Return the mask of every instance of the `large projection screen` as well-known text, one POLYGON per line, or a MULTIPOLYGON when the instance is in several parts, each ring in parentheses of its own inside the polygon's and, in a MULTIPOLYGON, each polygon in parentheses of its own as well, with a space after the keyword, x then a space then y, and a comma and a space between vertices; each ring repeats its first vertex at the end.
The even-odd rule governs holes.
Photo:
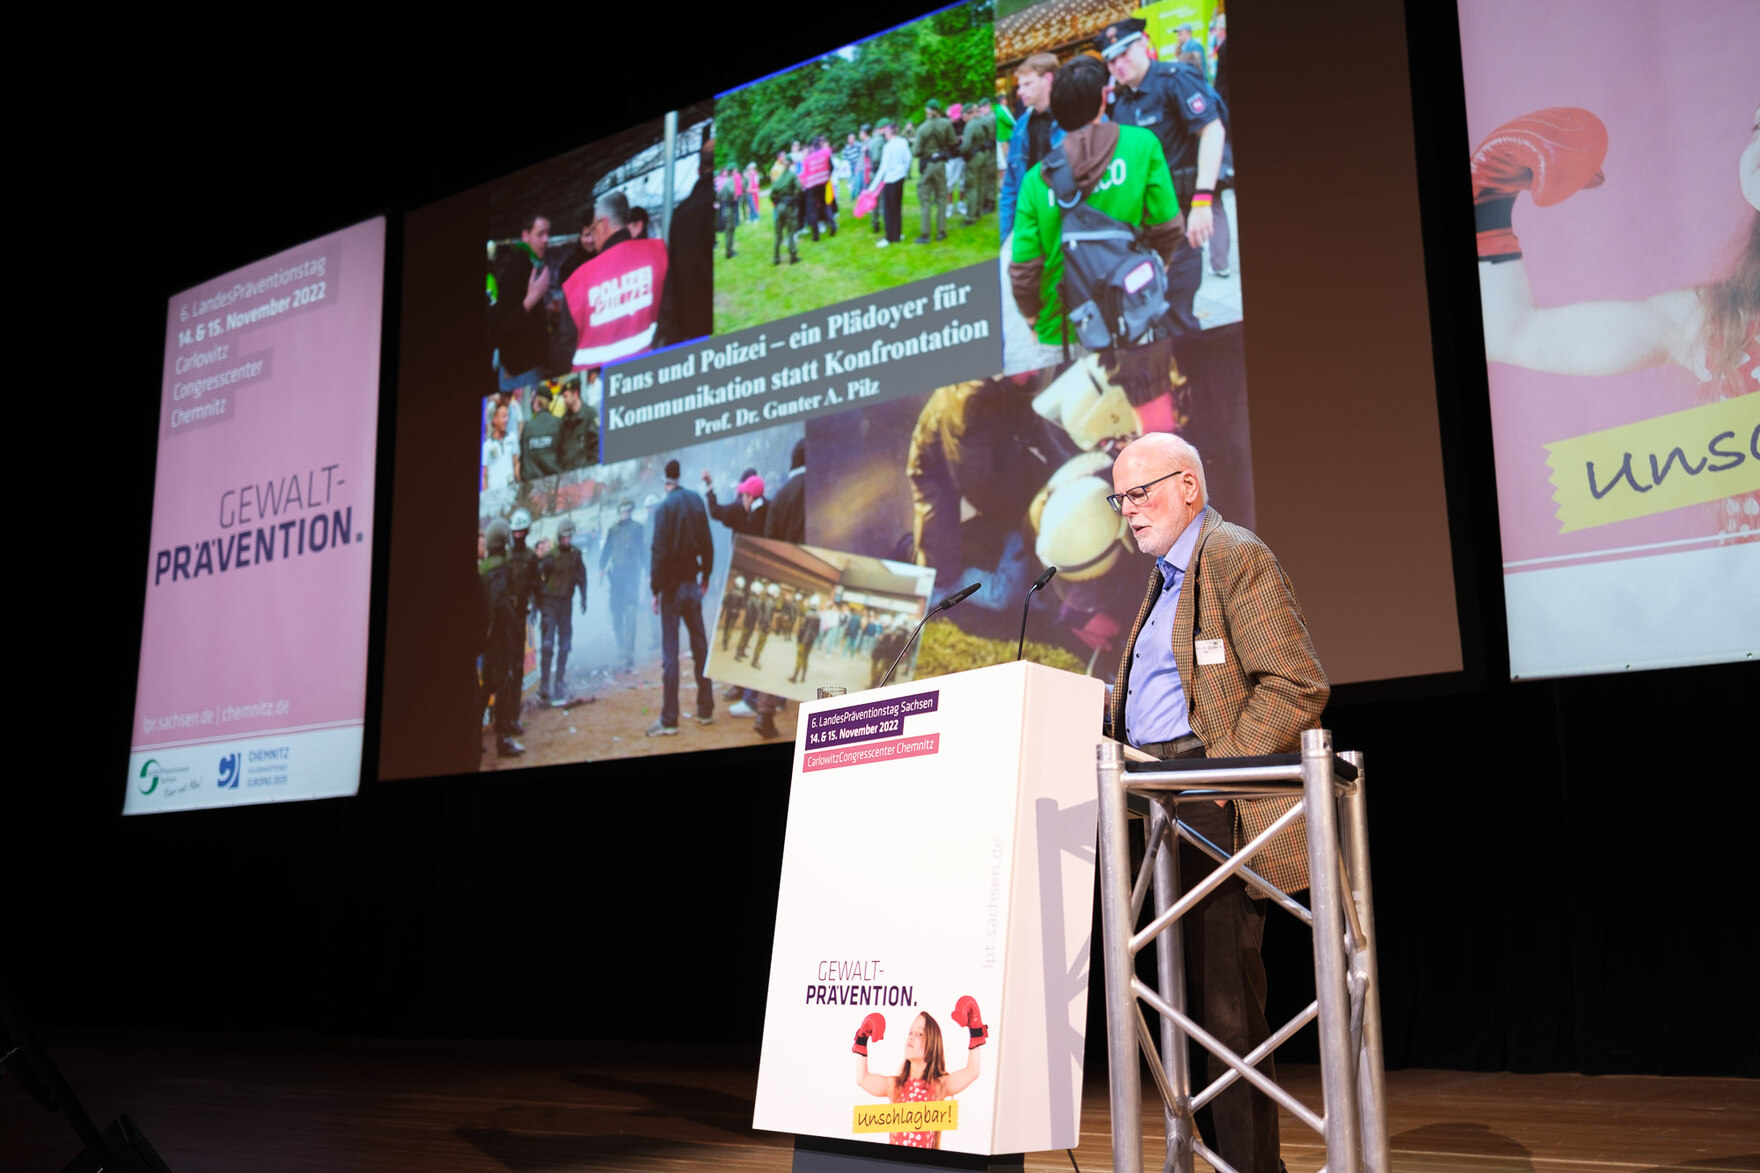
POLYGON ((1686 11, 1660 0, 1561 0, 1543 5, 1487 0, 1459 8, 1473 165, 1512 677, 1541 677, 1751 659, 1760 651, 1760 177, 1760 118, 1754 48, 1760 41, 1760 6, 1741 0, 1707 0, 1686 11))
POLYGON ((381 217, 317 239, 199 285, 169 299, 145 613, 124 814, 131 814, 353 795, 359 786, 364 719, 386 221, 381 217))
MULTIPOLYGON (((1400 7, 1380 0, 1344 18, 1376 70, 1342 81, 1310 59, 1311 37, 1337 35, 1336 21, 1297 11, 1212 25, 1218 5, 1169 3, 1138 10, 1152 44, 1170 62, 1181 23, 1210 29, 1184 122, 1194 142, 1219 114, 1235 144, 1217 202, 1228 245, 1175 257, 1187 326, 1174 335, 1063 357, 1054 283, 1031 269, 1051 256, 1045 186, 1029 172, 992 204, 970 162, 936 210, 912 163, 898 225, 855 205, 874 158, 855 152, 849 186, 841 169, 849 135, 890 120, 943 156, 988 148, 981 101, 1016 103, 1021 65, 1046 52, 1067 69, 1122 12, 1092 4, 1071 24, 1040 4, 997 19, 987 3, 937 11, 408 216, 380 776, 418 777, 757 743, 772 708, 776 736, 792 737, 795 704, 823 684, 868 688, 927 606, 970 581, 984 589, 932 624, 895 679, 921 678, 1013 658, 1027 588, 1048 564, 1062 569, 1031 606, 1028 656, 1109 680, 1148 574, 1103 502, 1117 445, 1146 430, 1178 429, 1203 451, 1213 506, 1267 538, 1292 576, 1334 681, 1378 680, 1461 669, 1420 246, 1400 7), (1324 170, 1324 151, 1286 112, 1306 86, 1363 90, 1359 128, 1383 158, 1381 229, 1341 262, 1314 263, 1307 174, 1324 170), (672 460, 683 491, 714 500, 712 575, 701 600, 714 720, 705 725, 684 630, 676 714, 667 708, 660 626, 652 612, 655 526, 672 460), (809 182, 793 248, 777 225, 775 189, 784 169, 809 182), (762 484, 763 533, 742 534, 737 492, 751 471, 762 484), (623 239, 622 204, 648 212, 649 240, 623 239), (1363 306, 1378 312, 1379 331, 1345 330, 1363 306), (510 592, 519 618, 494 618, 510 592), (679 734, 644 735, 669 717, 679 734), (831 159, 811 159, 823 132, 831 159)), ((1134 133, 1158 155, 1180 212, 1190 213, 1191 159, 1133 116, 1134 133)))

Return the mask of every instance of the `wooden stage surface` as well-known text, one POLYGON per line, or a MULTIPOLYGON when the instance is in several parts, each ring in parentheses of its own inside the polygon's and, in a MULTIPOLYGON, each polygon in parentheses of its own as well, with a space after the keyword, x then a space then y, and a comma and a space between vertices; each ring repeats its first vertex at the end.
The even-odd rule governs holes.
MULTIPOLYGON (((175 1173, 350 1171, 507 1171, 788 1170, 792 1139, 750 1129, 756 1048, 562 1042, 325 1039, 311 1036, 164 1036, 100 1041, 88 1038, 48 1040, 51 1054, 99 1126, 126 1111, 175 1173)), ((1393 1168, 1400 1173, 1521 1173, 1622 1173, 1653 1170, 1760 1171, 1760 1082, 1731 1079, 1490 1074, 1413 1070, 1388 1073, 1393 1168)), ((44 1114, 13 1080, 0 1080, 0 1170, 11 1173, 59 1170, 78 1148, 63 1118, 44 1114)), ((1083 1107, 1083 1142, 1072 1155, 1081 1173, 1111 1169, 1106 1089, 1090 1070, 1083 1107)), ((1285 1116, 1283 1154, 1291 1173, 1314 1173, 1325 1161, 1319 1138, 1285 1116)), ((1308 1103, 1317 1106, 1318 1071, 1285 1066, 1279 1076, 1308 1103)), ((1029 1154, 1028 1171, 1069 1173, 1070 1153, 1029 1154)), ((1160 1114, 1147 1080, 1146 1129, 1159 1136, 1160 1114)))

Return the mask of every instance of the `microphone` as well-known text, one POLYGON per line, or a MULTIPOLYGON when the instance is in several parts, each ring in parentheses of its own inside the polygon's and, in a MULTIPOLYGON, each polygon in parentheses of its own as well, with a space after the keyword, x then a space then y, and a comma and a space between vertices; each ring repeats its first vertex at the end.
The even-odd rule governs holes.
POLYGON ((1019 644, 1017 648, 1017 662, 1021 659, 1024 652, 1024 636, 1027 625, 1030 605, 1033 594, 1043 588, 1057 572, 1057 566, 1048 566, 1038 579, 1032 584, 1026 595, 1026 600, 1023 606, 1023 614, 1019 644))
POLYGON ((897 656, 878 687, 884 687, 930 618, 940 612, 947 610, 961 602, 980 589, 982 583, 974 582, 945 598, 927 613, 897 656))

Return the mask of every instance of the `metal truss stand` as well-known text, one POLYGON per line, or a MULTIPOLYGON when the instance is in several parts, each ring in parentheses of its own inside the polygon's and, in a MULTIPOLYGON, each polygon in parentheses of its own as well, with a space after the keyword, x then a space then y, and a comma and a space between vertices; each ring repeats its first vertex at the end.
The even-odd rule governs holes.
POLYGON ((1237 1173, 1198 1139, 1192 1115, 1238 1078, 1243 1079, 1324 1137, 1328 1160, 1321 1173, 1390 1173, 1362 756, 1352 751, 1335 757, 1328 730, 1304 732, 1299 755, 1126 763, 1122 745, 1105 740, 1098 749, 1100 873, 1112 1141, 1117 1173, 1143 1173, 1139 1046, 1164 1103, 1166 1126, 1165 1172, 1192 1173, 1195 1153, 1221 1173, 1237 1173), (1246 1056, 1235 1055, 1187 1015, 1180 918, 1232 874, 1311 927, 1314 941, 1317 999, 1246 1056), (1269 798, 1294 797, 1296 805, 1233 856, 1176 820, 1180 802, 1269 798), (1307 1023, 1318 1019, 1324 1113, 1315 1112, 1255 1067, 1307 1023), (1311 911, 1252 871, 1245 863, 1279 833, 1305 814, 1311 911), (1180 892, 1177 841, 1181 838, 1218 861, 1219 867, 1187 892, 1180 892), (1194 1095, 1187 1057, 1188 1037, 1219 1057, 1231 1070, 1194 1095), (1145 849, 1139 873, 1131 875, 1128 823, 1130 809, 1138 805, 1147 811, 1145 849), (1135 958, 1153 942, 1159 989, 1135 977, 1135 958), (1147 1003, 1159 1015, 1159 1039, 1152 1035, 1140 1003, 1147 1003), (1136 927, 1151 887, 1154 915, 1142 929, 1136 927))

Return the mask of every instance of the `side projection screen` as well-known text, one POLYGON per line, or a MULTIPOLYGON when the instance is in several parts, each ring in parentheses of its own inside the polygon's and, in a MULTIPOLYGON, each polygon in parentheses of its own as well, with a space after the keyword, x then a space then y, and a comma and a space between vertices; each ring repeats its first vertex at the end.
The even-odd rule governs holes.
POLYGON ((365 700, 375 456, 386 223, 381 217, 313 241, 183 292, 169 302, 141 656, 124 811, 129 814, 351 795, 358 790, 365 700))
POLYGON ((1541 677, 1752 659, 1760 650, 1760 182, 1760 115, 1753 46, 1760 43, 1760 6, 1740 0, 1706 0, 1684 13, 1661 0, 1560 0, 1540 6, 1487 0, 1461 6, 1460 18, 1512 676, 1541 677))

